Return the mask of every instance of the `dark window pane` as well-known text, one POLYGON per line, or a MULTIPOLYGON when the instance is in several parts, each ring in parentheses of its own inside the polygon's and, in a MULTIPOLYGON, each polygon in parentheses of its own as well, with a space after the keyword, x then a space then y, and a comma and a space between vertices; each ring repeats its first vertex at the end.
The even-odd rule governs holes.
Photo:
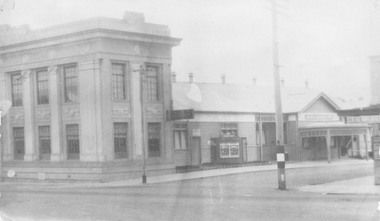
POLYGON ((48 78, 48 74, 46 70, 42 70, 44 71, 37 71, 37 103, 40 104, 48 104, 49 102, 49 91, 48 78))
POLYGON ((67 139, 66 137, 67 147, 67 159, 79 159, 80 150, 79 141, 79 126, 76 124, 72 124, 70 125, 66 125, 66 133, 67 139))
POLYGON ((50 160, 51 149, 50 134, 50 127, 48 126, 40 126, 39 129, 39 151, 40 159, 43 160, 50 160))
POLYGON ((64 96, 65 102, 73 102, 78 101, 78 82, 76 68, 75 66, 68 66, 70 67, 65 67, 63 68, 64 76, 64 96))
POLYGON ((24 158, 25 150, 24 133, 24 128, 20 127, 16 128, 13 128, 14 146, 14 159, 17 160, 23 160, 24 158))
POLYGON ((159 123, 148 123, 148 156, 151 157, 159 157, 161 154, 160 150, 161 144, 161 124, 159 123))
POLYGON ((112 64, 112 73, 113 93, 113 100, 124 100, 127 98, 126 89, 126 76, 125 65, 123 64, 112 64))
POLYGON ((127 137, 128 131, 128 124, 126 123, 114 123, 114 144, 115 158, 118 159, 122 158, 126 158, 128 157, 127 153, 128 141, 127 137))
POLYGON ((146 69, 146 81, 144 85, 144 92, 146 97, 148 101, 158 101, 159 99, 159 83, 158 79, 159 67, 155 66, 147 66, 146 69))
POLYGON ((12 105, 15 106, 22 106, 23 104, 23 96, 22 83, 23 83, 22 79, 21 74, 13 74, 11 77, 12 95, 12 105))

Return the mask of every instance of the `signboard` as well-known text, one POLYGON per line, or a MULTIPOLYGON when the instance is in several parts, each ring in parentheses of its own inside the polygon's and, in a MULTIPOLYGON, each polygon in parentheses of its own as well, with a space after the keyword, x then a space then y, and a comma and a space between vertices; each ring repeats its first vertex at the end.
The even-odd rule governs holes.
POLYGON ((299 120, 302 121, 339 121, 339 116, 335 113, 300 113, 299 116, 299 120))
POLYGON ((220 158, 239 158, 240 154, 239 153, 239 143, 220 143, 220 158))
POLYGON ((347 123, 380 123, 380 115, 373 115, 369 116, 348 116, 347 119, 347 123))
POLYGON ((187 109, 183 110, 177 110, 167 111, 167 119, 168 121, 172 121, 186 119, 194 119, 194 110, 192 109, 187 109))

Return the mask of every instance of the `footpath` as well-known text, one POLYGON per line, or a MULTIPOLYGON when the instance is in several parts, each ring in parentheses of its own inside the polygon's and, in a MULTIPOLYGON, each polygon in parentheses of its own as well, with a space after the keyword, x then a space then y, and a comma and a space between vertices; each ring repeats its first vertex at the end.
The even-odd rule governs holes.
MULTIPOLYGON (((4 182, 0 183, 0 190, 10 188, 15 190, 28 191, 26 190, 37 191, 43 189, 49 190, 57 189, 86 188, 84 189, 99 188, 132 187, 145 186, 162 183, 204 178, 228 175, 232 174, 247 173, 265 171, 272 171, 277 170, 277 164, 275 163, 269 165, 240 167, 217 169, 205 170, 187 173, 171 174, 159 176, 147 177, 147 184, 142 184, 142 178, 100 183, 62 183, 18 182, 4 182)), ((306 192, 312 192, 324 194, 376 194, 380 195, 380 186, 375 186, 373 176, 364 177, 317 185, 310 185, 302 187, 298 190, 306 192)), ((292 169, 316 167, 327 167, 339 165, 354 165, 373 164, 373 160, 343 159, 345 160, 332 161, 330 164, 325 161, 293 162, 289 162, 285 165, 287 170, 292 169)))

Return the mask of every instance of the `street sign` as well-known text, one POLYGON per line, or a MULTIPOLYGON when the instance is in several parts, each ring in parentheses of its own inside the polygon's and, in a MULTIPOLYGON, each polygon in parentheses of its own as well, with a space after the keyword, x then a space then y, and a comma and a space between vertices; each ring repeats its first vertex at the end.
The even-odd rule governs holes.
POLYGON ((186 119, 194 119, 194 110, 192 109, 187 109, 183 110, 177 110, 167 111, 167 119, 168 121, 172 121, 186 119))

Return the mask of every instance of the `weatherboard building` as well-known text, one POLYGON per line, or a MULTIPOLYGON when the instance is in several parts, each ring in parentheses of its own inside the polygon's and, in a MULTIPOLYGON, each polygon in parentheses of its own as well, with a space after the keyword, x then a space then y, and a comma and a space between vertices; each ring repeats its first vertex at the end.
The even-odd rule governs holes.
POLYGON ((166 113, 171 107, 171 89, 170 80, 172 47, 179 45, 180 39, 171 37, 168 26, 146 23, 142 13, 126 12, 123 19, 94 18, 32 31, 27 26, 11 27, 4 25, 0 26, 0 100, 10 100, 13 106, 2 119, 1 131, 2 165, 2 178, 21 179, 103 181, 141 176, 145 163, 148 176, 154 174, 170 173, 174 171, 172 136, 172 123, 165 119, 166 113), (10 170, 12 177, 6 176, 10 170))
MULTIPOLYGON (((177 166, 196 166, 218 162, 218 158, 230 158, 243 156, 239 162, 276 161, 276 139, 275 112, 273 88, 253 85, 226 84, 224 76, 221 83, 197 83, 193 81, 193 74, 191 74, 189 82, 177 82, 173 79, 172 85, 174 109, 181 109, 194 108, 194 119, 176 121, 173 128, 174 134, 175 162, 177 166), (225 145, 214 151, 215 138, 232 137, 244 137, 245 146, 241 151, 231 149, 231 145, 225 145), (232 156, 233 151, 236 155, 232 156)), ((322 92, 306 87, 281 87, 284 123, 284 136, 285 150, 288 154, 289 160, 295 161, 318 160, 326 160, 330 161, 344 157, 367 157, 370 150, 370 132, 368 124, 348 124, 338 115, 339 107, 332 99, 322 92)))

